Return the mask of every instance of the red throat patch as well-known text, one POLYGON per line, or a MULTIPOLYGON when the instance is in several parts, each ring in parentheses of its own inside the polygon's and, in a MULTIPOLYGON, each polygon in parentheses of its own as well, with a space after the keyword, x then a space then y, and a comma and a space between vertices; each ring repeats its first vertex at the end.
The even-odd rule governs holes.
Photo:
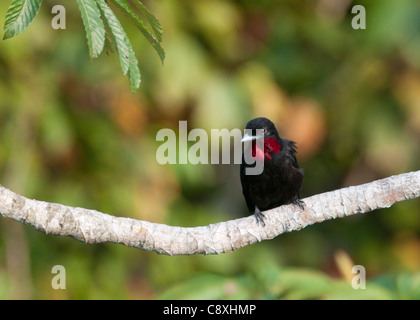
POLYGON ((280 152, 280 145, 278 141, 274 138, 266 138, 268 139, 264 139, 264 152, 259 148, 255 142, 252 143, 252 156, 256 158, 257 161, 262 161, 266 158, 271 161, 272 157, 270 156, 270 152, 277 154, 280 152))

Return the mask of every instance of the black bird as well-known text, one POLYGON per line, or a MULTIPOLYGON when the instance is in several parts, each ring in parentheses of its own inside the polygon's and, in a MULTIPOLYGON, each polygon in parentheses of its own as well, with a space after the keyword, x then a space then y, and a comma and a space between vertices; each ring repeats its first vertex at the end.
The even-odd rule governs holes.
POLYGON ((299 199, 299 194, 303 181, 304 174, 302 169, 299 168, 296 158, 296 142, 280 138, 274 124, 268 118, 260 117, 249 121, 245 128, 252 134, 246 133, 241 142, 251 141, 251 147, 244 151, 240 171, 240 175, 243 192, 249 211, 255 214, 257 225, 260 221, 263 226, 265 226, 264 220, 265 216, 262 212, 284 204, 288 204, 292 203, 304 210, 304 202, 299 199), (263 170, 261 174, 255 175, 246 174, 246 169, 254 167, 256 163, 247 164, 245 160, 245 152, 249 152, 255 160, 264 162, 263 170), (261 129, 263 134, 257 135, 257 129, 261 129), (264 139, 262 143, 256 143, 260 139, 264 139), (259 145, 264 146, 262 151, 259 145))

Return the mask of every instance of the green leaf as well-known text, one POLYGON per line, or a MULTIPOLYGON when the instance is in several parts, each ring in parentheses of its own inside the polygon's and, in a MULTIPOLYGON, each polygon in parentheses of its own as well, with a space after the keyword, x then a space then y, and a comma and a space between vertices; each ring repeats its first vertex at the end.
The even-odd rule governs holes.
MULTIPOLYGON (((125 0, 112 0, 113 3, 133 22, 140 31, 152 45, 155 50, 158 54, 163 64, 163 62, 165 57, 165 53, 163 49, 160 44, 161 32, 159 34, 159 29, 156 24, 156 30, 157 34, 156 36, 151 32, 147 26, 143 21, 133 10, 128 4, 125 0)), ((148 13, 153 16, 150 12, 148 13)), ((160 23, 159 26, 160 28, 160 23)))
POLYGON ((133 1, 134 3, 145 18, 146 18, 150 25, 156 38, 160 43, 162 40, 162 28, 158 20, 140 1, 136 0, 137 1, 133 1))
POLYGON ((109 53, 114 53, 117 48, 116 42, 115 44, 112 36, 112 32, 106 24, 105 25, 105 31, 106 31, 105 35, 105 39, 104 50, 105 50, 107 55, 111 54, 109 53))
POLYGON ((129 69, 129 64, 130 50, 129 46, 131 45, 124 30, 119 21, 107 4, 104 0, 96 0, 99 7, 103 14, 106 27, 110 29, 111 33, 110 34, 111 40, 118 52, 122 72, 125 77, 129 69))
POLYGON ((33 20, 37 13, 40 7, 42 0, 13 0, 6 14, 5 20, 4 31, 3 39, 5 40, 13 37, 19 34, 25 30, 33 20))
POLYGON ((118 19, 104 0, 96 0, 104 16, 105 26, 108 31, 107 33, 108 39, 116 49, 118 52, 122 72, 124 76, 128 74, 128 78, 130 82, 132 92, 134 93, 139 88, 141 80, 140 72, 138 66, 138 62, 133 49, 131 43, 126 34, 118 19))
POLYGON ((138 62, 137 60, 134 52, 130 45, 130 55, 129 59, 130 65, 128 75, 129 75, 129 79, 131 86, 131 90, 134 94, 139 87, 140 86, 141 78, 140 72, 138 66, 138 62))
POLYGON ((93 0, 76 0, 78 4, 80 9, 83 22, 85 27, 87 40, 89 49, 89 54, 91 58, 95 58, 99 56, 102 51, 104 47, 105 39, 105 28, 102 20, 101 19, 100 11, 95 1, 93 0))

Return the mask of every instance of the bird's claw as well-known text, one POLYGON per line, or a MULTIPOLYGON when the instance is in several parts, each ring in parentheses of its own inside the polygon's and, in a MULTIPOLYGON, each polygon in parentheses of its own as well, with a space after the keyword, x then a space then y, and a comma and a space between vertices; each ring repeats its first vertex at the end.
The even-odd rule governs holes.
POLYGON ((303 210, 305 209, 305 205, 304 201, 303 201, 299 199, 295 199, 297 200, 293 201, 293 204, 299 206, 300 209, 303 210))
POLYGON ((265 223, 264 220, 265 216, 256 206, 255 210, 254 214, 255 214, 257 226, 261 221, 261 225, 264 227, 265 227, 265 223))

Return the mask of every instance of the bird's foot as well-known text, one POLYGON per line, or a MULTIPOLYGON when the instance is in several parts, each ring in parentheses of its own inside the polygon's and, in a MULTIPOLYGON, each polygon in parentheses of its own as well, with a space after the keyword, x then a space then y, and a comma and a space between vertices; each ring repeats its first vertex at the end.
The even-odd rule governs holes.
POLYGON ((260 211, 258 207, 255 207, 255 211, 254 212, 256 218, 256 222, 258 225, 261 221, 261 225, 264 227, 265 227, 265 223, 264 221, 265 215, 260 211))
POLYGON ((299 206, 300 209, 303 210, 305 209, 305 205, 304 201, 300 200, 301 199, 297 199, 292 202, 295 205, 299 206))

